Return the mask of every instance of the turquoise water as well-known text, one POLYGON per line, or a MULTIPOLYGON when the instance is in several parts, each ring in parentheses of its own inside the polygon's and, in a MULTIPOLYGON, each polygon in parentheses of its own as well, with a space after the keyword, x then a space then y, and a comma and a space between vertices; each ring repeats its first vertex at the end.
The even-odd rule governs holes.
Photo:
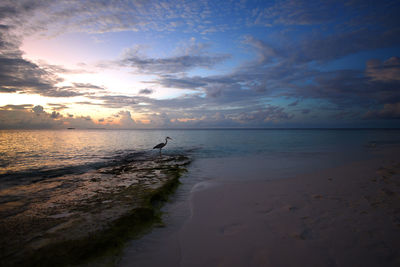
POLYGON ((253 130, 244 130, 32 130, 18 131, 6 130, 0 131, 0 184, 5 181, 16 183, 21 176, 25 179, 43 176, 52 177, 74 172, 82 172, 121 160, 134 160, 136 153, 154 155, 159 152, 151 148, 155 145, 165 141, 166 135, 174 139, 169 141, 162 153, 169 154, 177 153, 188 154, 195 159, 252 156, 262 157, 267 165, 278 166, 280 162, 299 162, 309 159, 319 159, 320 164, 346 161, 366 157, 370 151, 380 146, 400 143, 400 130, 304 130, 300 129, 262 130, 253 130))

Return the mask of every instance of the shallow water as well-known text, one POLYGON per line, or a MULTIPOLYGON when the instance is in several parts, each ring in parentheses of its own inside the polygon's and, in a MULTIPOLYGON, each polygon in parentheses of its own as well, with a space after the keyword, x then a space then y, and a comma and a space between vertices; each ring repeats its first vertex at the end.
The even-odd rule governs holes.
MULTIPOLYGON (((400 143, 400 130, 274 130, 265 130, 247 129, 245 130, 25 130, 21 131, 11 130, 0 130, 0 203, 6 203, 13 199, 12 188, 25 185, 30 198, 34 198, 35 192, 43 190, 37 182, 49 180, 67 181, 63 176, 74 175, 79 178, 83 174, 102 167, 119 165, 145 155, 157 155, 158 151, 151 149, 154 145, 165 140, 166 135, 173 138, 163 150, 165 154, 187 154, 194 160, 202 160, 207 167, 196 174, 199 180, 212 175, 218 175, 230 179, 271 179, 280 178, 308 170, 335 166, 335 165, 368 157, 379 147, 400 143), (228 169, 224 168, 223 162, 216 158, 237 161, 228 169), (241 164, 250 165, 241 169, 241 164), (245 163, 240 160, 246 158, 245 163)), ((23 197, 19 193, 18 198, 23 197)))
POLYGON ((173 138, 166 147, 164 151, 192 153, 197 157, 206 158, 264 154, 269 155, 274 158, 301 157, 314 157, 331 153, 356 154, 363 154, 365 148, 372 144, 387 144, 400 142, 400 130, 249 130, 21 130, 0 130, 0 172, 2 176, 19 172, 28 172, 87 166, 91 167, 94 163, 103 164, 136 151, 151 151, 154 145, 164 141, 165 137, 169 136, 173 138))

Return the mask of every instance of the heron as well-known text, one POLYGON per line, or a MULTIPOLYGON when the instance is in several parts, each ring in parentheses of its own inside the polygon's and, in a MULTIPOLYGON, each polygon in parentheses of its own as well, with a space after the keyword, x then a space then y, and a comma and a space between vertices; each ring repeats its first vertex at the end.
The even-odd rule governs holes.
POLYGON ((160 149, 160 158, 161 156, 161 149, 165 146, 167 145, 168 139, 171 139, 172 141, 172 138, 168 137, 165 138, 165 143, 160 143, 152 148, 155 149, 160 149))

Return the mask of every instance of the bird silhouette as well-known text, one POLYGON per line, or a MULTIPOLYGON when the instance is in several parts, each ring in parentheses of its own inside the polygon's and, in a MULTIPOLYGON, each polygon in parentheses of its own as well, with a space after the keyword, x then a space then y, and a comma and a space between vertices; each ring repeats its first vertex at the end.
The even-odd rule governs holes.
POLYGON ((172 141, 172 138, 168 137, 165 138, 165 143, 160 143, 152 148, 155 149, 159 149, 160 151, 160 158, 161 156, 161 149, 167 145, 168 139, 171 139, 172 141))

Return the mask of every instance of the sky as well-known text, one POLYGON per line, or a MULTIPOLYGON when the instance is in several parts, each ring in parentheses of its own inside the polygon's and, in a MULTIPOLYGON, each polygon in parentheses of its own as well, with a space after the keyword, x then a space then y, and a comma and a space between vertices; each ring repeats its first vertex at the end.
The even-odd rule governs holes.
POLYGON ((2 0, 0 4, 0 129, 106 128, 112 129, 167 128, 274 128, 400 127, 400 2, 380 0, 316 1, 213 1, 138 1, 2 0))

